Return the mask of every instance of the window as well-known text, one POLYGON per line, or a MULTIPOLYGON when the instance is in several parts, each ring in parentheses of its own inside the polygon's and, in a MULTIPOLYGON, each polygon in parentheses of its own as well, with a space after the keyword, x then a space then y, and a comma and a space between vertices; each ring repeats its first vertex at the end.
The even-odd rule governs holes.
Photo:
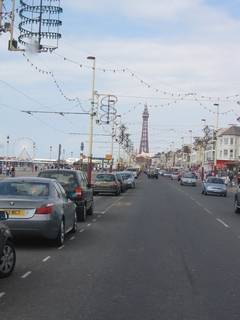
POLYGON ((230 145, 233 145, 234 143, 234 138, 230 138, 230 145))
POLYGON ((1 182, 0 185, 0 195, 18 196, 35 197, 48 197, 49 195, 49 185, 46 183, 42 183, 26 181, 19 181, 15 182, 1 182))
POLYGON ((230 158, 233 158, 233 150, 231 148, 230 153, 230 158))
POLYGON ((220 140, 220 145, 222 145, 222 137, 220 140))
POLYGON ((224 144, 227 145, 228 145, 228 138, 224 138, 224 144))
POLYGON ((225 149, 224 152, 224 157, 227 157, 228 155, 228 150, 225 149))
POLYGON ((221 149, 220 153, 220 157, 222 157, 222 153, 223 153, 221 149))

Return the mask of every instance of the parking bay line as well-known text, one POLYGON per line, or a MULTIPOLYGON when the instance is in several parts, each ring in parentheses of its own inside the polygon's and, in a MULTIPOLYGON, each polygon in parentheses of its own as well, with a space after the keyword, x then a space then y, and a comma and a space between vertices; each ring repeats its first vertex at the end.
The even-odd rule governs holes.
POLYGON ((224 227, 229 228, 230 228, 228 224, 227 224, 222 220, 218 218, 216 220, 224 226, 224 227))
POLYGON ((68 240, 73 241, 75 238, 75 236, 73 236, 68 240))
POLYGON ((0 297, 1 299, 4 295, 5 296, 6 293, 4 292, 0 292, 0 297))
POLYGON ((23 279, 27 278, 32 272, 33 271, 29 271, 27 272, 23 275, 20 277, 23 279))
POLYGON ((80 229, 79 233, 81 233, 85 231, 85 229, 80 229))
POLYGON ((58 250, 62 250, 64 247, 64 245, 63 245, 59 247, 58 246, 58 250))
POLYGON ((48 256, 46 257, 41 261, 44 262, 48 261, 48 260, 52 257, 48 256))

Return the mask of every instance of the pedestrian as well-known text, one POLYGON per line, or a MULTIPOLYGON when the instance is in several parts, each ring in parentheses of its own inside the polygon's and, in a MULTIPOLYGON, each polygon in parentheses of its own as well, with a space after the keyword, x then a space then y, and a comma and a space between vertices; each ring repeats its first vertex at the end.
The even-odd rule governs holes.
POLYGON ((11 177, 15 177, 15 168, 16 167, 12 166, 11 171, 10 173, 11 177))
POLYGON ((10 168, 8 164, 6 167, 6 176, 9 176, 10 172, 10 168))

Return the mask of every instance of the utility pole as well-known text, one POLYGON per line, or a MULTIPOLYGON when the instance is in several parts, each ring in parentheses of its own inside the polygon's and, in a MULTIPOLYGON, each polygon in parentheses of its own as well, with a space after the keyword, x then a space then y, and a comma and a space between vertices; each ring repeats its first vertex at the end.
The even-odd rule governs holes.
POLYGON ((213 131, 213 139, 216 140, 212 142, 215 144, 214 157, 214 172, 216 176, 217 170, 217 134, 219 126, 219 122, 220 108, 219 103, 216 103, 213 105, 217 107, 216 116, 216 121, 215 134, 213 131))
POLYGON ((92 56, 87 57, 87 59, 93 61, 93 65, 92 70, 93 71, 92 76, 92 94, 91 105, 90 116, 89 133, 89 137, 88 164, 87 171, 88 183, 91 184, 92 178, 92 167, 93 147, 93 126, 95 111, 95 87, 96 67, 96 58, 92 56))

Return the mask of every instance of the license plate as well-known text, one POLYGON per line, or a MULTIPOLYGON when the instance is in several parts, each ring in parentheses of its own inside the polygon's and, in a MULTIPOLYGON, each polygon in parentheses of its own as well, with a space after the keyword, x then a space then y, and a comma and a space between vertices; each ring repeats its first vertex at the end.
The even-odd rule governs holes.
POLYGON ((24 217, 26 215, 26 211, 21 209, 10 209, 4 210, 6 209, 0 209, 0 211, 4 211, 5 212, 11 217, 11 216, 20 217, 24 217))

